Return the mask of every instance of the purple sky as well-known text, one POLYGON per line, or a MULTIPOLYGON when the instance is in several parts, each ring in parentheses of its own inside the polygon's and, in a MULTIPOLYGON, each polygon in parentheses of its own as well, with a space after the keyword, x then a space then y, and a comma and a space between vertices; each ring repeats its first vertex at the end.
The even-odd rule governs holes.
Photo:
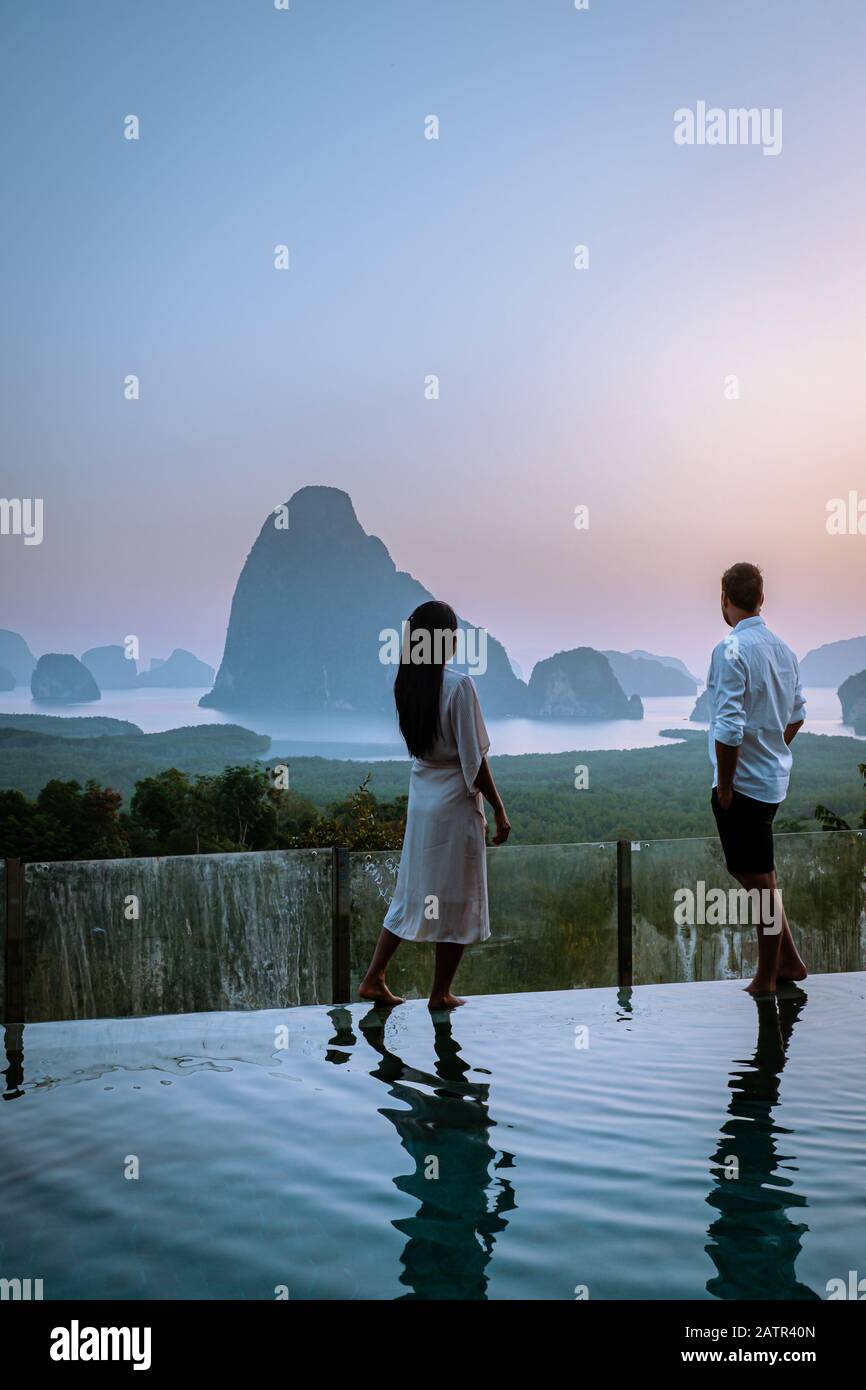
POLYGON ((0 625, 21 631, 35 652, 82 649, 138 633, 145 660, 180 645, 217 664, 236 576, 268 510, 309 482, 345 487, 365 528, 383 538, 397 564, 501 639, 525 671, 550 652, 582 644, 678 654, 701 675, 718 632, 717 576, 733 560, 754 559, 766 569, 766 618, 798 651, 866 631, 866 534, 828 535, 827 502, 854 492, 866 502, 863 383, 866 108, 861 100, 866 8, 857 0, 822 7, 801 0, 573 6, 488 0, 433 5, 294 2, 288 14, 240 3, 30 5, 4 11, 1 127, 11 202, 4 235, 3 496, 44 498, 43 544, 0 535, 0 625), (782 109, 784 145, 776 158, 753 146, 676 146, 673 111, 698 103, 782 109), (273 247, 290 246, 290 270, 274 270, 273 247), (140 400, 123 399, 127 374, 140 376, 140 400), (139 115, 140 140, 123 139, 127 114, 139 115), (574 245, 589 246, 589 269, 573 268, 574 245), (439 116, 439 140, 423 138, 427 115, 439 116), (589 530, 574 530, 577 505, 589 506, 589 530), (424 399, 427 375, 439 376, 439 400, 424 399))

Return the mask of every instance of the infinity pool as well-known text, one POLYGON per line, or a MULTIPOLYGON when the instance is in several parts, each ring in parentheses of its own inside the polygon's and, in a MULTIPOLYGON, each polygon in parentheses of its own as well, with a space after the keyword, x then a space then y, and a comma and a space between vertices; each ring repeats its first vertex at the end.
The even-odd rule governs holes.
POLYGON ((44 1298, 226 1298, 425 1299, 717 1298, 806 1300, 826 1297, 828 1280, 866 1273, 866 1204, 863 1171, 866 1124, 866 974, 817 977, 785 998, 756 1005, 736 981, 471 998, 453 1017, 433 1020, 423 1003, 411 1002, 386 1016, 362 1006, 27 1025, 21 1054, 9 1029, 6 1103, 1 1108, 0 1277, 44 1279, 44 1298))

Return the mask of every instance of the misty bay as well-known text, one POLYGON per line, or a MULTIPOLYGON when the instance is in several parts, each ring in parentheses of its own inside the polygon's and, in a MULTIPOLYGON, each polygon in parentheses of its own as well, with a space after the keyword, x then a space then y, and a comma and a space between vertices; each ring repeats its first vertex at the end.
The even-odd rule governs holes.
MULTIPOLYGON (((132 722, 146 733, 206 724, 238 724, 272 739, 272 752, 337 758, 384 759, 406 757, 393 714, 334 711, 329 713, 247 710, 221 711, 200 706, 202 689, 136 689, 104 691, 98 706, 52 704, 51 715, 77 717, 93 713, 132 722)), ((643 697, 644 718, 603 720, 580 719, 488 718, 493 754, 510 755, 556 753, 572 750, 611 750, 652 747, 672 742, 661 734, 666 730, 700 730, 701 726, 688 719, 695 702, 691 696, 643 697)), ((808 728, 813 733, 852 736, 853 730, 842 722, 840 702, 833 688, 807 688, 808 728)), ((25 686, 3 694, 3 711, 10 714, 44 714, 45 707, 34 702, 25 686)))

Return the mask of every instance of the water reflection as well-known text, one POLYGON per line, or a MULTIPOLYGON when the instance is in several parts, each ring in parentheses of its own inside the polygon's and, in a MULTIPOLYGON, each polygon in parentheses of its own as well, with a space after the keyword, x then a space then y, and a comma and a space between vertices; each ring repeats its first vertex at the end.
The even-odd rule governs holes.
POLYGON ((789 1209, 807 1207, 807 1198, 795 1192, 788 1173, 795 1170, 796 1159, 777 1148, 792 1132, 773 1120, 790 1038, 808 997, 801 989, 789 985, 784 996, 756 999, 758 1029, 755 1053, 743 1070, 730 1073, 732 1096, 718 1146, 710 1162, 716 1182, 706 1201, 720 1213, 707 1231, 711 1242, 705 1247, 718 1272, 706 1283, 707 1291, 720 1300, 812 1300, 821 1297, 797 1279, 795 1265, 808 1224, 790 1220, 789 1209))
MULTIPOLYGON (((490 1084, 467 1079, 471 1068, 461 1055, 450 1017, 434 1022, 435 1074, 408 1065, 385 1044, 385 1027, 388 1011, 373 1008, 359 1023, 360 1033, 381 1059, 370 1072, 402 1106, 380 1110, 394 1126, 414 1166, 414 1172, 394 1178, 395 1187, 420 1203, 414 1215, 391 1223, 406 1236, 400 1280, 410 1290, 401 1298, 424 1300, 448 1299, 481 1300, 487 1298, 488 1268, 496 1237, 508 1225, 504 1215, 516 1207, 513 1185, 506 1177, 491 1174, 513 1167, 513 1155, 492 1148, 488 1133, 495 1123, 488 1110, 490 1084)), ((328 1056, 332 1062, 346 1060, 334 1050, 356 1042, 348 1009, 329 1010, 336 1029, 328 1056)))
POLYGON ((23 1038, 24 1026, 20 1024, 6 1025, 4 1032, 4 1046, 6 1065, 3 1073, 6 1079, 3 1094, 3 1100, 13 1100, 23 1096, 23 1038))

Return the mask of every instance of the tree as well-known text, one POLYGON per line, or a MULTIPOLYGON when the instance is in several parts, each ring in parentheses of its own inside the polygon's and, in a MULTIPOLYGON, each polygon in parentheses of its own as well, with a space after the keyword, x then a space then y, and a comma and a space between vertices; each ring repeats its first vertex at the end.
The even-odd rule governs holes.
MULTIPOLYGON (((815 809, 815 817, 822 825, 825 830, 849 830, 853 828, 849 823, 824 806, 819 804, 815 809)), ((864 781, 864 790, 866 790, 866 763, 858 764, 858 770, 864 781)), ((864 808, 859 821, 859 827, 866 828, 866 808, 864 808)))
POLYGON ((380 806, 369 787, 370 773, 351 795, 343 802, 333 805, 329 816, 322 817, 302 835, 293 840, 294 847, 321 847, 340 846, 355 850, 386 850, 399 848, 404 834, 407 797, 399 797, 390 805, 380 806))
POLYGON ((0 792, 0 854, 33 861, 90 858, 125 857, 130 850, 119 812, 122 801, 120 793, 110 788, 103 788, 95 781, 88 781, 83 789, 78 782, 53 779, 46 784, 33 803, 20 793, 8 790, 0 792))

